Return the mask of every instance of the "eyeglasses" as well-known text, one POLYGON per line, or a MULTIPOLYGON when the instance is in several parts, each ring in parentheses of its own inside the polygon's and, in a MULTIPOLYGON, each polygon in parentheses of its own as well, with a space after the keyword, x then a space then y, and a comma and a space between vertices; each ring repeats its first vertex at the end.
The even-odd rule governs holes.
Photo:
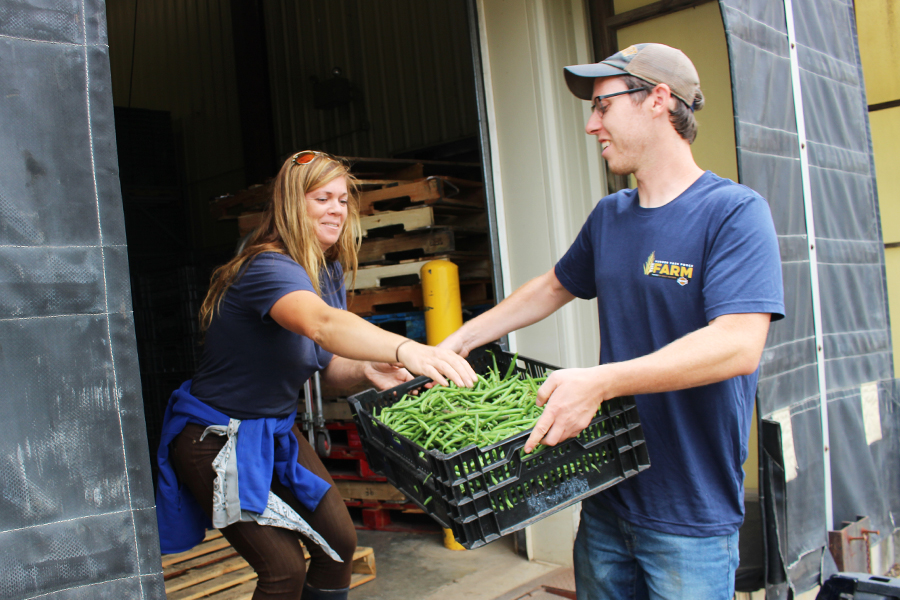
POLYGON ((296 165, 300 166, 308 164, 314 160, 317 156, 326 157, 328 156, 317 151, 308 150, 304 151, 298 152, 292 156, 292 165, 296 165))
POLYGON ((593 112, 597 112, 602 116, 606 114, 610 106, 610 102, 605 106, 602 104, 602 100, 622 95, 635 93, 641 91, 646 91, 652 88, 644 86, 600 96, 596 96, 591 106, 593 112))

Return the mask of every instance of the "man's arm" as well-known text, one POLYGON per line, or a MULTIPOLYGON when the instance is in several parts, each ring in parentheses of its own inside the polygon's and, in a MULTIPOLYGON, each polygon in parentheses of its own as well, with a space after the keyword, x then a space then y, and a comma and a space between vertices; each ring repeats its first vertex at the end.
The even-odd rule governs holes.
POLYGON ((711 321, 708 325, 673 342, 653 353, 627 361, 583 369, 562 369, 552 373, 538 391, 537 405, 548 404, 525 445, 526 452, 531 452, 538 443, 553 445, 578 434, 588 425, 602 402, 615 397, 678 390, 710 384, 737 376, 751 374, 757 369, 765 343, 771 318, 768 313, 725 314, 711 321))
POLYGON ((440 343, 439 347, 449 348, 462 356, 467 356, 470 351, 489 342, 496 340, 510 332, 535 323, 545 318, 575 298, 572 294, 565 289, 556 277, 554 268, 544 274, 526 283, 492 309, 467 322, 463 326, 440 343))

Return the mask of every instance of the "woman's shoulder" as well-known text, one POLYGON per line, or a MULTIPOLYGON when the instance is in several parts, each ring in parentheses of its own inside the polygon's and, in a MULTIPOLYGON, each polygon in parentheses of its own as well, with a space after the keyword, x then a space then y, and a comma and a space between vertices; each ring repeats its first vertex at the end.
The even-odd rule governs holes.
POLYGON ((310 280, 306 270, 289 256, 276 252, 267 251, 256 255, 249 260, 243 271, 240 280, 257 284, 267 281, 277 281, 310 280))
POLYGON ((247 268, 258 271, 269 270, 304 270, 299 264, 289 256, 285 254, 273 251, 268 251, 257 254, 249 260, 247 268))

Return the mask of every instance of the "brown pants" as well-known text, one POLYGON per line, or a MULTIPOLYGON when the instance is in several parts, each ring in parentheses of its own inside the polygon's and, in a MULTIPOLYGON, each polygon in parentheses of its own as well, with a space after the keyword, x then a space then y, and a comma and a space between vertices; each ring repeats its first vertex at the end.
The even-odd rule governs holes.
MULTIPOLYGON (((236 551, 248 562, 258 575, 258 584, 252 599, 298 600, 305 581, 317 589, 339 589, 349 587, 353 556, 357 541, 355 528, 344 503, 331 478, 315 451, 295 425, 294 432, 299 442, 299 463, 332 485, 314 511, 308 511, 274 475, 271 490, 286 502, 324 538, 345 562, 335 562, 314 543, 294 531, 250 522, 238 522, 222 529, 222 533, 236 551), (303 551, 297 539, 303 541, 311 556, 308 575, 303 551)), ((211 434, 199 441, 205 427, 189 423, 170 445, 170 458, 180 483, 190 491, 210 518, 212 514, 213 483, 215 478, 212 462, 225 443, 226 437, 211 434)))

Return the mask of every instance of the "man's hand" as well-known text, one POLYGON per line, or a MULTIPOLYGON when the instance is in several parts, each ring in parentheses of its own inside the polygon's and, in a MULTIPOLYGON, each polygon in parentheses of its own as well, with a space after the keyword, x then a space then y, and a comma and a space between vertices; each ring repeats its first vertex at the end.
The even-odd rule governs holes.
POLYGON ((451 334, 439 343, 436 347, 448 349, 464 358, 468 356, 469 352, 469 349, 465 347, 461 330, 458 330, 451 334))
POLYGON ((553 446, 565 440, 576 436, 590 424, 604 398, 602 392, 603 387, 599 376, 603 374, 603 366, 587 369, 565 369, 554 371, 539 389, 536 404, 540 406, 547 405, 525 444, 525 452, 530 454, 539 443, 553 446))
POLYGON ((403 367, 395 364, 374 362, 367 362, 363 368, 363 373, 367 380, 380 390, 384 390, 389 389, 413 379, 413 376, 403 367))
POLYGON ((766 339, 771 316, 767 313, 737 313, 723 315, 711 321, 709 325, 685 335, 651 354, 618 363, 610 363, 587 369, 565 369, 553 372, 538 392, 537 405, 548 404, 525 445, 526 452, 531 452, 539 442, 554 445, 579 433, 588 425, 602 401, 619 396, 656 393, 679 390, 706 385, 739 376, 752 374, 758 367, 766 339))

